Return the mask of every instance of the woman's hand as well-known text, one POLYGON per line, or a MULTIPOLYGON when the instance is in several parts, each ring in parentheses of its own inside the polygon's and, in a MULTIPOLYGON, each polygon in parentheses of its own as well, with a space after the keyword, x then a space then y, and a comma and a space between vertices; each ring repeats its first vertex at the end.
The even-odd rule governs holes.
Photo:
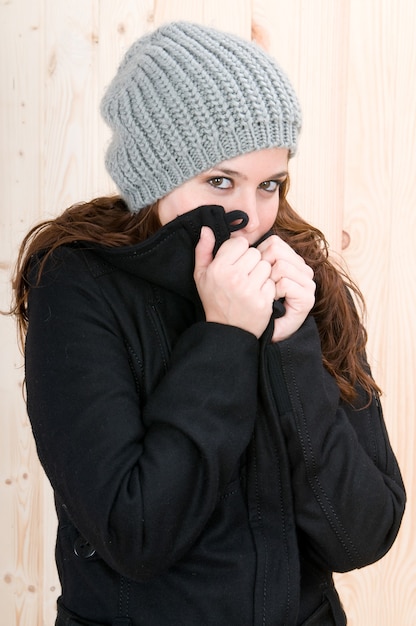
POLYGON ((261 254, 262 259, 271 265, 271 277, 275 285, 275 299, 285 298, 284 304, 286 311, 285 315, 275 320, 274 330, 272 341, 276 342, 290 337, 303 323, 314 304, 316 286, 313 278, 314 272, 293 249, 278 236, 272 235, 260 244, 257 248, 261 254))
POLYGON ((247 241, 242 237, 231 238, 222 244, 214 259, 213 252, 215 241, 214 234, 210 228, 202 227, 200 239, 195 250, 195 263, 194 278, 206 315, 206 320, 239 327, 252 333, 259 338, 269 323, 272 313, 272 308, 276 290, 275 280, 271 278, 271 264, 258 249, 250 247, 247 241))

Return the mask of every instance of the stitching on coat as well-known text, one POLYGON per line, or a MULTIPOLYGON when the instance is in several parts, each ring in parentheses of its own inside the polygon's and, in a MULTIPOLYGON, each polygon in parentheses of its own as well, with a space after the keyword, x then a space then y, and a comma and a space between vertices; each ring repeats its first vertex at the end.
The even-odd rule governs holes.
POLYGON ((255 478, 256 507, 256 512, 260 527, 265 553, 264 579, 263 588, 263 610, 262 623, 266 625, 266 609, 267 591, 268 569, 268 544, 266 536, 264 532, 263 519, 262 520, 260 501, 260 496, 257 465, 257 455, 255 445, 255 435, 253 435, 253 463, 255 478))
MULTIPOLYGON (((337 515, 316 473, 316 461, 314 455, 306 419, 302 407, 300 396, 292 366, 292 355, 290 347, 288 347, 289 365, 292 383, 296 393, 297 407, 294 411, 297 424, 297 429, 302 449, 309 484, 330 525, 351 561, 354 562, 352 552, 354 552, 358 558, 361 558, 359 552, 353 543, 349 535, 337 515), (311 462, 309 461, 303 437, 298 422, 299 417, 304 425, 311 462), (341 536, 334 521, 335 520, 344 534, 350 545, 349 549, 345 541, 341 536), (321 494, 326 501, 327 507, 318 493, 316 487, 318 487, 321 494), (330 512, 331 512, 334 519, 331 518, 330 512)), ((283 368, 284 374, 287 368, 283 368)))
MULTIPOLYGON (((366 414, 367 420, 370 433, 373 451, 373 461, 378 467, 380 463, 379 453, 377 444, 377 440, 372 423, 371 414, 370 408, 366 408, 366 414)), ((380 423, 381 417, 381 408, 378 396, 374 393, 374 397, 376 401, 377 411, 377 416, 380 423)))
MULTIPOLYGON (((145 373, 142 360, 138 356, 132 346, 126 340, 125 342, 126 348, 131 358, 128 358, 130 362, 134 361, 135 364, 139 367, 141 374, 142 380, 145 381, 145 373)), ((131 367, 132 373, 135 383, 137 391, 140 397, 140 382, 134 367, 131 367)))
POLYGON ((231 496, 237 494, 239 490, 238 489, 234 489, 234 490, 227 492, 221 495, 219 499, 221 501, 226 499, 231 496))
POLYGON ((118 607, 119 616, 123 618, 129 618, 129 609, 131 586, 131 582, 123 576, 120 576, 119 595, 119 603, 118 601, 119 609, 118 607))
POLYGON ((283 498, 283 493, 281 475, 281 467, 279 455, 276 446, 274 446, 276 461, 278 467, 277 478, 279 485, 279 499, 281 512, 281 516, 283 529, 283 542, 286 565, 286 579, 287 583, 286 608, 286 620, 288 617, 290 609, 291 597, 290 574, 289 575, 290 567, 288 552, 288 547, 287 532, 285 514, 285 510, 283 498))
POLYGON ((124 589, 124 577, 122 576, 120 576, 120 582, 119 599, 119 603, 118 612, 121 617, 122 614, 123 605, 124 589))
POLYGON ((155 333, 163 363, 165 371, 167 370, 167 361, 164 346, 160 336, 159 328, 158 327, 155 318, 158 314, 155 304, 149 303, 146 307, 146 314, 155 333))
MULTIPOLYGON (((177 234, 177 230, 166 234, 159 242, 153 243, 149 249, 141 251, 133 250, 129 252, 125 250, 119 254, 126 258, 138 258, 146 256, 151 253, 153 254, 156 249, 166 243, 170 239, 177 234)), ((119 255, 115 253, 114 258, 117 258, 119 255)), ((116 250, 115 248, 111 250, 116 250)))

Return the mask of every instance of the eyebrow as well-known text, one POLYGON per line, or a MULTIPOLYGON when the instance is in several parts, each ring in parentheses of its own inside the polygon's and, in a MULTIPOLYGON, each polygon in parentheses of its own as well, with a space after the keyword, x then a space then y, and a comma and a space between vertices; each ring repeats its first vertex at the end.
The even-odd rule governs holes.
MULTIPOLYGON (((212 167, 207 173, 214 172, 212 171, 220 172, 229 176, 236 177, 247 181, 247 176, 240 172, 228 168, 224 168, 212 167)), ((288 175, 288 171, 281 171, 281 172, 274 174, 268 177, 263 180, 270 180, 283 178, 288 175)))

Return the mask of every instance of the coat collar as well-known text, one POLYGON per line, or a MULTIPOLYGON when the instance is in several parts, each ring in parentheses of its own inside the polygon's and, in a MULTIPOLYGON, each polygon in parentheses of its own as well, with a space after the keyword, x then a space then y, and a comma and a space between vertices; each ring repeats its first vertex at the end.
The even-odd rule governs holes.
POLYGON ((100 246, 96 248, 97 253, 113 266, 135 275, 151 283, 174 292, 194 302, 199 300, 193 277, 194 265, 194 251, 199 238, 202 225, 208 226, 213 230, 216 242, 214 252, 218 249, 220 245, 230 237, 231 232, 244 228, 248 221, 247 215, 241 211, 225 212, 223 207, 215 205, 204 205, 182 215, 160 228, 156 234, 144 241, 132 246, 111 248, 100 246))

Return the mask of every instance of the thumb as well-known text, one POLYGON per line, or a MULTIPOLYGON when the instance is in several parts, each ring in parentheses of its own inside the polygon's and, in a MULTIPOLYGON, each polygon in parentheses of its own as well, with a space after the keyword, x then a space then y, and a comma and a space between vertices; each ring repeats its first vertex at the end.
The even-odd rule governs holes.
POLYGON ((215 244, 215 236, 212 230, 206 226, 201 227, 200 239, 195 249, 195 269, 194 274, 195 279, 205 272, 207 268, 213 260, 213 251, 215 244))

